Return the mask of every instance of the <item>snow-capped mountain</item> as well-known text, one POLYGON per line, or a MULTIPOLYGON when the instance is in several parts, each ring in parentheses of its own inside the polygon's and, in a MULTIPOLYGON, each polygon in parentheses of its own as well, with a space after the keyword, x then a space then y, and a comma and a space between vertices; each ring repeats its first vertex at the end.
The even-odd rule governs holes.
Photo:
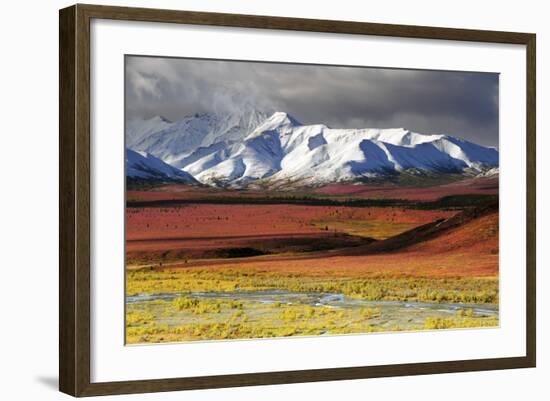
POLYGON ((126 130, 126 146, 132 148, 136 147, 139 143, 149 136, 170 127, 173 123, 164 117, 162 116, 156 116, 146 120, 139 119, 135 120, 131 120, 127 123, 126 130))
POLYGON ((332 129, 324 125, 302 125, 286 113, 276 113, 267 119, 242 141, 212 152, 183 167, 201 182, 239 184, 260 179, 270 182, 281 181, 306 185, 319 185, 333 182, 354 181, 359 179, 410 171, 437 173, 461 173, 467 170, 482 171, 498 166, 498 153, 495 149, 483 147, 460 139, 444 135, 423 135, 403 129, 332 129))
POLYGON ((184 171, 180 170, 145 152, 137 152, 126 148, 126 174, 127 178, 144 180, 169 181, 175 181, 194 184, 198 183, 190 174, 184 171))
POLYGON ((213 144, 220 143, 230 144, 235 141, 241 140, 269 116, 259 111, 251 109, 236 113, 223 115, 210 113, 195 114, 177 122, 161 124, 158 130, 151 132, 148 128, 159 124, 160 116, 141 123, 133 121, 127 125, 126 137, 127 145, 132 149, 147 152, 178 168, 184 167, 185 163, 180 162, 200 147, 207 147, 213 144))
POLYGON ((394 129, 333 129, 321 124, 303 125, 290 115, 278 111, 267 118, 263 113, 255 112, 245 116, 241 114, 228 116, 200 115, 185 119, 142 139, 134 149, 144 149, 168 163, 187 172, 200 182, 206 184, 240 186, 257 181, 264 184, 317 186, 337 182, 350 182, 388 175, 395 175, 405 172, 420 174, 466 173, 472 175, 498 172, 499 155, 496 149, 482 146, 447 135, 426 135, 412 132, 402 128, 394 129))

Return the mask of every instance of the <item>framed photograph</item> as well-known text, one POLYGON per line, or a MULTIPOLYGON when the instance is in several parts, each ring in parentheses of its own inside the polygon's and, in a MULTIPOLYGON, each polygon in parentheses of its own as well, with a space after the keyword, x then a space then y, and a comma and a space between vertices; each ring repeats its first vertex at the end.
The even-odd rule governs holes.
POLYGON ((76 396, 149 392, 534 367, 536 358, 535 269, 535 34, 85 5, 76 5, 60 11, 60 391, 76 396))

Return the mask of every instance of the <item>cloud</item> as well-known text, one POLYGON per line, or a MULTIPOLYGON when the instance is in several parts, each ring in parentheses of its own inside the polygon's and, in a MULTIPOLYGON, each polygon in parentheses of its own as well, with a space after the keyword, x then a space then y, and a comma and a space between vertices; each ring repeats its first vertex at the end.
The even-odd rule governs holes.
POLYGON ((149 95, 155 98, 159 99, 161 96, 161 92, 158 86, 158 79, 154 76, 149 76, 145 74, 135 70, 129 70, 127 78, 135 94, 139 99, 143 99, 149 95))
POLYGON ((402 127, 424 133, 446 133, 487 145, 498 146, 498 74, 486 73, 413 70, 250 62, 129 56, 126 60, 126 105, 128 118, 145 118, 159 114, 173 120, 199 112, 235 112, 244 108, 254 107, 268 112, 278 110, 288 112, 304 123, 324 123, 335 128, 402 127))

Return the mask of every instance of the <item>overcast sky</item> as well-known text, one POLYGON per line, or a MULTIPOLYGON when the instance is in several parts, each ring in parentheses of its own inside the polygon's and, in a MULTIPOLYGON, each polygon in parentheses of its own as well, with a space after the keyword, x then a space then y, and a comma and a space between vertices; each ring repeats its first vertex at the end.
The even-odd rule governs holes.
POLYGON ((244 107, 253 107, 266 112, 285 111, 304 124, 323 123, 334 128, 403 128, 422 133, 445 133, 486 145, 498 147, 498 74, 391 69, 226 61, 128 56, 126 60, 126 105, 128 118, 148 118, 159 114, 173 121, 200 112, 231 112, 240 110, 244 107))

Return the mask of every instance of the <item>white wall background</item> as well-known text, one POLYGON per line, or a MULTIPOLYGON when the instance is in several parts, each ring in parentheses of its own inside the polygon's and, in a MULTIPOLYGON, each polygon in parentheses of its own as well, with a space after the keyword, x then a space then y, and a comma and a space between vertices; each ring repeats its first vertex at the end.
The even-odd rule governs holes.
MULTIPOLYGON (((0 209, 0 270, 0 323, 0 394, 3 399, 56 400, 68 397, 57 392, 57 287, 57 259, 58 122, 58 9, 70 5, 69 1, 56 0, 40 1, 4 2, 1 16, 0 107, 0 176, 1 180, 0 209)), ((550 348, 546 343, 550 321, 547 310, 550 306, 550 294, 543 292, 543 285, 550 277, 545 268, 550 259, 544 248, 547 232, 544 225, 550 223, 548 210, 544 207, 550 199, 544 172, 550 170, 548 129, 550 121, 545 112, 549 108, 550 32, 544 2, 533 0, 519 2, 463 0, 459 2, 390 0, 369 3, 352 0, 333 2, 278 0, 263 1, 245 0, 217 1, 213 0, 97 1, 104 4, 346 20, 534 32, 538 35, 538 184, 538 368, 520 370, 304 384, 111 397, 101 399, 158 400, 250 400, 313 399, 320 400, 349 399, 463 400, 493 399, 498 400, 547 400, 549 391, 546 381, 550 374, 550 348)))

